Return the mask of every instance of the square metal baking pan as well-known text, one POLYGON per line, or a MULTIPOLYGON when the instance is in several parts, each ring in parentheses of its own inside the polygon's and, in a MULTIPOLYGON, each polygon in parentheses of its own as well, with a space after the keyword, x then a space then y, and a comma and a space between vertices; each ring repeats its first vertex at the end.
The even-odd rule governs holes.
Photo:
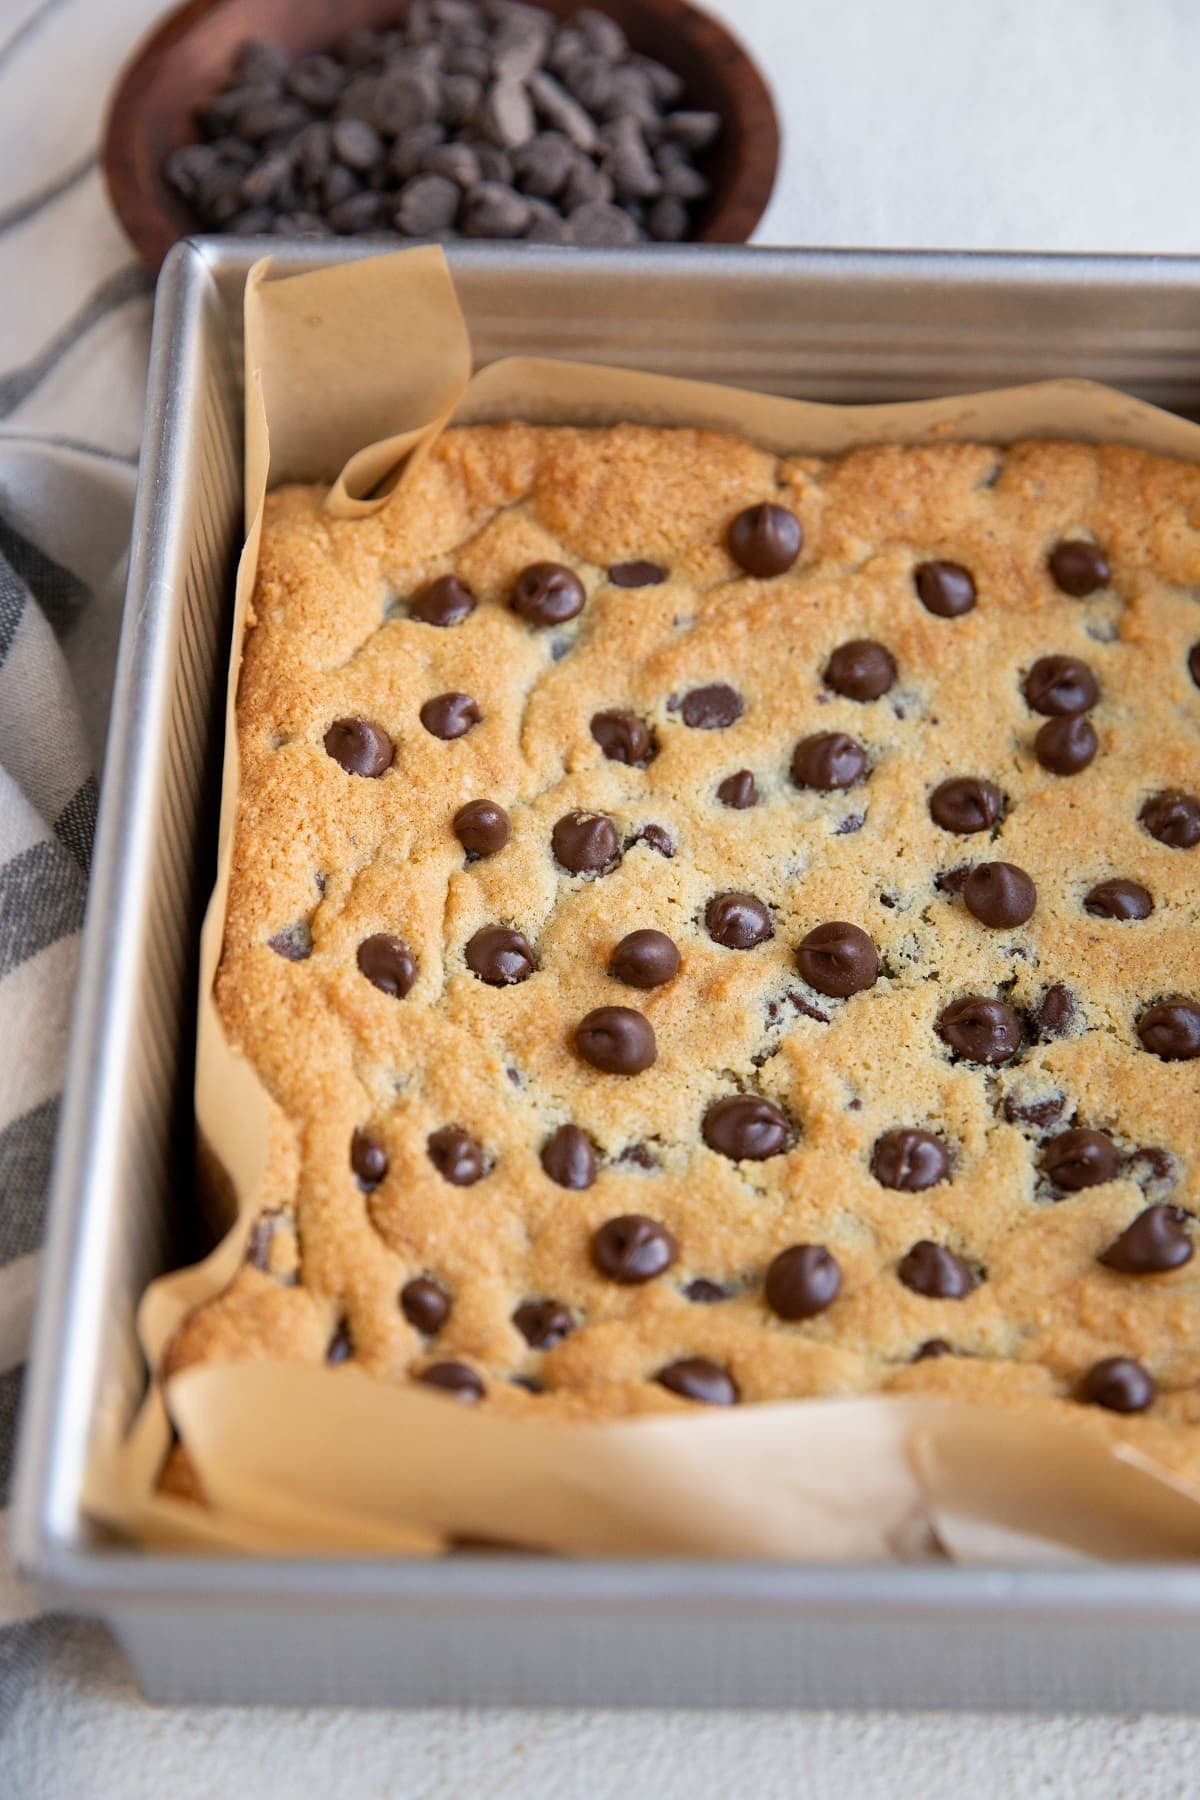
MULTIPOLYGON (((179 1223, 191 1212, 190 1088, 198 921, 210 886, 232 575, 241 523, 240 306, 253 246, 212 239, 178 246, 160 278, 129 585, 21 1451, 14 1528, 16 1555, 50 1604, 105 1618, 127 1650, 151 1699, 244 1702, 884 1705, 1187 1710, 1200 1694, 1200 1568, 1129 1566, 1027 1569, 560 1560, 472 1555, 439 1561, 253 1559, 149 1553, 104 1540, 81 1514, 79 1485, 90 1445, 129 1422, 144 1385, 133 1325, 136 1299, 151 1276, 194 1251, 179 1223)), ((1200 260, 691 249, 604 253, 487 246, 450 253, 479 361, 525 352, 598 359, 827 400, 912 398, 1071 373, 1099 378, 1194 417, 1200 410, 1200 260)), ((312 246, 282 255, 290 270, 366 253, 362 246, 312 246)))

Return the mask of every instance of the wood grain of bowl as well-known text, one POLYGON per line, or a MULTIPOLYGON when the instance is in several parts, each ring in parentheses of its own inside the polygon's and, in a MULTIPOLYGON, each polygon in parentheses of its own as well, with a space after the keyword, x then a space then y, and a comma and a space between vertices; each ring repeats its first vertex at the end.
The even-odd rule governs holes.
MULTIPOLYGON (((191 0, 169 15, 134 53, 113 90, 101 157, 112 205, 144 263, 155 272, 175 240, 197 232, 198 223, 166 181, 162 165, 172 150, 198 139, 196 115, 230 78, 238 51, 249 39, 270 38, 294 56, 320 51, 357 28, 394 24, 404 16, 405 0, 191 0)), ((633 49, 675 68, 687 84, 686 105, 721 114, 722 135, 700 163, 712 190, 697 213, 693 239, 713 243, 745 242, 759 221, 773 188, 779 153, 779 125, 768 87, 753 61, 722 24, 683 0, 603 0, 602 8, 622 26, 633 49)), ((566 19, 583 0, 540 0, 547 9, 566 19)))

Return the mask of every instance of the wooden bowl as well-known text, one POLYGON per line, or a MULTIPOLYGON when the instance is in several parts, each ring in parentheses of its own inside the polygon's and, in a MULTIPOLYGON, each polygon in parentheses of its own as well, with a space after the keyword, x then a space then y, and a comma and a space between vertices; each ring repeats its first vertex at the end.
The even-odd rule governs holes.
MULTIPOLYGON (((394 24, 404 13, 405 0, 233 0, 190 0, 167 18, 137 50, 118 81, 110 105, 101 157, 113 207, 144 263, 156 272, 173 242, 198 230, 197 221, 165 180, 162 164, 171 151, 197 139, 196 115, 231 77, 236 55, 247 39, 274 39, 292 55, 323 50, 358 27, 394 24)), ((682 0, 603 0, 603 8, 622 26, 633 48, 674 68, 687 81, 687 106, 718 112, 725 123, 720 138, 700 163, 712 187, 698 214, 694 238, 707 242, 745 242, 763 213, 774 182, 779 154, 779 126, 769 91, 754 62, 721 24, 682 0)), ((582 0, 541 0, 563 18, 577 10, 582 0)))

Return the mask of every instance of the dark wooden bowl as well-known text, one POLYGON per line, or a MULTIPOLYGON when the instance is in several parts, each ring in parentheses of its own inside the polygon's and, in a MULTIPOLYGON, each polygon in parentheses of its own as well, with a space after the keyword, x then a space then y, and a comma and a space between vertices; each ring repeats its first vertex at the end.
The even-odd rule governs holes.
MULTIPOLYGON (((195 116, 230 78, 237 52, 249 38, 270 38, 295 55, 321 50, 357 27, 393 23, 404 14, 405 0, 190 0, 167 18, 135 52, 114 90, 106 125, 102 161, 112 205, 145 264, 156 271, 174 241, 198 230, 197 222, 163 177, 162 164, 172 150, 197 139, 195 116)), ((779 127, 769 91, 754 62, 720 23, 681 0, 603 0, 603 8, 620 23, 634 49, 674 67, 687 83, 687 105, 720 113, 725 125, 721 136, 702 164, 712 192, 697 215, 696 239, 708 242, 745 242, 757 224, 773 187, 779 153, 779 127)), ((563 18, 578 9, 582 0, 540 0, 563 18)))

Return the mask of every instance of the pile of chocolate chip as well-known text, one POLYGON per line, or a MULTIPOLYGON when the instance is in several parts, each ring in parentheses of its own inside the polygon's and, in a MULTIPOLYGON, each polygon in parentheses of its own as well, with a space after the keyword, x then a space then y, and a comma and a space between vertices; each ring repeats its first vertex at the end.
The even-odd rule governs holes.
POLYGON ((197 118, 203 141, 176 149, 165 161, 165 177, 205 229, 248 235, 315 237, 370 234, 426 239, 516 239, 568 245, 629 245, 641 240, 678 241, 693 235, 693 209, 710 191, 698 162, 720 134, 719 115, 686 107, 685 83, 675 70, 631 50, 619 24, 603 12, 585 8, 563 22, 542 8, 505 0, 413 0, 396 28, 356 30, 328 51, 292 59, 272 42, 250 42, 238 56, 233 79, 197 118))

